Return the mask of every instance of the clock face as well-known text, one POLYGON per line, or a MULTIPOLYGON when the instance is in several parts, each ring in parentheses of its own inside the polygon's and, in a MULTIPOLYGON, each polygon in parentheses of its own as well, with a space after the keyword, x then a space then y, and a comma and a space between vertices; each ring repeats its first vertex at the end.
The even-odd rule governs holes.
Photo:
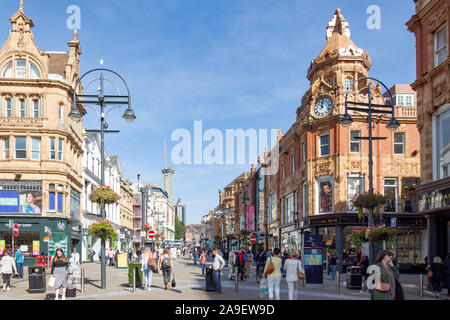
POLYGON ((314 107, 314 112, 316 116, 322 117, 328 114, 332 111, 333 103, 331 99, 327 97, 326 97, 319 99, 316 103, 314 107))

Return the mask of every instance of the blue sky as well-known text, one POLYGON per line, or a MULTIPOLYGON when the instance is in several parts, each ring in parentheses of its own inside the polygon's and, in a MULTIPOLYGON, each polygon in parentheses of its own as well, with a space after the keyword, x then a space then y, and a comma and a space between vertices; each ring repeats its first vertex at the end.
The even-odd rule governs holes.
MULTIPOLYGON (((35 23, 33 30, 36 43, 41 50, 54 51, 67 51, 73 32, 66 27, 67 6, 78 5, 81 10, 81 28, 78 32, 83 52, 81 59, 82 73, 97 67, 101 58, 105 61, 104 67, 115 70, 125 78, 130 88, 137 120, 131 125, 122 120, 120 111, 113 111, 110 116, 109 129, 121 130, 120 135, 106 137, 107 153, 120 156, 127 177, 134 182, 139 172, 145 182, 162 184, 161 170, 164 165, 163 138, 167 137, 168 164, 175 169, 175 198, 182 198, 187 204, 187 223, 199 223, 201 216, 218 204, 218 188, 223 187, 251 165, 174 165, 170 163, 170 152, 177 143, 169 141, 172 132, 180 127, 193 132, 194 121, 202 120, 204 129, 215 128, 224 133, 226 129, 270 129, 281 128, 284 133, 295 120, 295 113, 302 97, 309 85, 306 74, 310 61, 316 57, 325 45, 325 29, 336 8, 341 8, 352 32, 351 38, 357 46, 368 51, 373 65, 370 75, 381 80, 389 87, 397 83, 411 84, 415 79, 415 40, 405 25, 414 12, 414 2, 410 0, 337 1, 333 0, 308 1, 292 0, 90 0, 24 0, 25 12, 35 23), (370 15, 366 11, 369 5, 378 5, 381 10, 381 30, 369 30, 365 24, 370 15)), ((18 10, 19 1, 0 0, 0 41, 4 42, 8 37, 10 26, 9 18, 18 10)), ((91 111, 85 118, 85 127, 98 128, 95 116, 91 111)))

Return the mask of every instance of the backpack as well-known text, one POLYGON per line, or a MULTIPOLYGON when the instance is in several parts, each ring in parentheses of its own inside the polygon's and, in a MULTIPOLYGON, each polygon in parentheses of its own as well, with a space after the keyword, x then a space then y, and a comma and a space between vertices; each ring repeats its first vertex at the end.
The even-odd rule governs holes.
POLYGON ((164 257, 162 263, 162 267, 163 269, 167 269, 171 267, 169 258, 164 257))
POLYGON ((239 263, 242 265, 246 264, 245 263, 245 257, 243 253, 241 253, 243 252, 239 253, 239 263))

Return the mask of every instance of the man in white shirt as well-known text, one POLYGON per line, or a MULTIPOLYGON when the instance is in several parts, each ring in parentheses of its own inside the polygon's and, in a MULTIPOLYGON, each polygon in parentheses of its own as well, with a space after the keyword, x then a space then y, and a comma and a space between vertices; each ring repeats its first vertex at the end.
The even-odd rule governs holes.
POLYGON ((214 279, 215 279, 216 289, 215 294, 221 294, 222 292, 220 277, 220 273, 224 267, 225 266, 225 262, 220 254, 218 249, 214 249, 212 253, 213 253, 214 259, 213 265, 214 279))

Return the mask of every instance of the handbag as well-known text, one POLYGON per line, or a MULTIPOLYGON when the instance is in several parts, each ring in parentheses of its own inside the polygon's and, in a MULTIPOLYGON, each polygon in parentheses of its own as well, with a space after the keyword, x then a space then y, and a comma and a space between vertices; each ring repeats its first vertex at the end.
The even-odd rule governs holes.
POLYGON ((50 277, 48 284, 49 287, 54 287, 55 283, 55 277, 51 276, 53 277, 50 277))
POLYGON ((305 280, 306 278, 305 274, 300 271, 299 268, 299 263, 301 262, 298 262, 297 267, 297 276, 299 280, 305 280))
POLYGON ((428 271, 428 277, 430 280, 433 276, 433 272, 430 268, 428 271))
POLYGON ((172 279, 171 287, 174 288, 176 287, 176 283, 175 279, 172 279))
POLYGON ((151 252, 149 256, 148 263, 149 267, 153 270, 151 271, 155 271, 156 267, 155 260, 152 253, 151 252))
POLYGON ((265 275, 269 275, 273 273, 274 271, 274 266, 272 260, 272 258, 269 259, 269 264, 268 264, 266 269, 264 273, 265 275))

